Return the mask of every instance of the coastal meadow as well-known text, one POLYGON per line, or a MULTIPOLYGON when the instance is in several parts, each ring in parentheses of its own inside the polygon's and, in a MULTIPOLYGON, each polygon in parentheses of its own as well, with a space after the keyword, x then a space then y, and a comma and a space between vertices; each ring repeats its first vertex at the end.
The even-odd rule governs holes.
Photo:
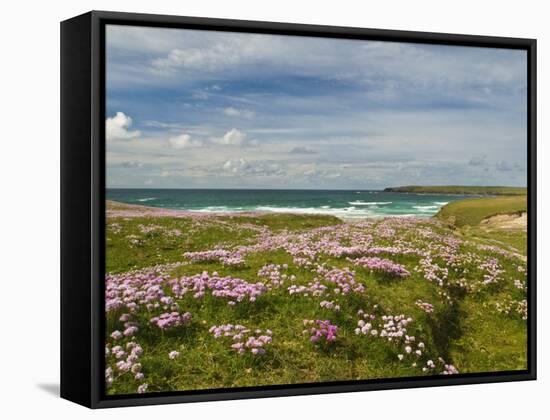
POLYGON ((519 249, 481 237, 462 235, 434 218, 394 217, 345 223, 331 215, 251 214, 236 215, 181 213, 108 207, 106 234, 105 318, 105 385, 108 394, 122 394, 371 379, 517 370, 526 368, 527 310, 526 257, 519 249))

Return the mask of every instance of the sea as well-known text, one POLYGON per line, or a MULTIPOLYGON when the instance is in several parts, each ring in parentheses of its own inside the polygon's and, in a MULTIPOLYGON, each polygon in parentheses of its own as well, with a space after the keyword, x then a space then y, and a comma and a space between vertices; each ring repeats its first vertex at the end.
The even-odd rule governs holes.
POLYGON ((125 203, 143 205, 153 207, 184 210, 203 213, 214 212, 238 213, 243 212, 260 212, 331 215, 344 219, 355 219, 398 216, 405 217, 415 216, 429 217, 437 213, 440 208, 449 202, 466 198, 462 195, 403 193, 387 192, 375 190, 318 190, 224 189, 106 189, 106 199, 125 203))

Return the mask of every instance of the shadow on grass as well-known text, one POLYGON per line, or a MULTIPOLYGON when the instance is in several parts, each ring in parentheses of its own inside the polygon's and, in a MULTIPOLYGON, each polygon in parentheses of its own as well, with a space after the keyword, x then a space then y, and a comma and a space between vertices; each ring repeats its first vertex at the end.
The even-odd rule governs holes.
POLYGON ((432 335, 435 347, 437 348, 438 354, 446 360, 449 360, 449 350, 452 342, 461 337, 463 333, 461 321, 466 317, 466 313, 461 309, 459 304, 455 303, 447 306, 443 311, 439 312, 437 316, 429 319, 428 324, 432 332, 432 335))

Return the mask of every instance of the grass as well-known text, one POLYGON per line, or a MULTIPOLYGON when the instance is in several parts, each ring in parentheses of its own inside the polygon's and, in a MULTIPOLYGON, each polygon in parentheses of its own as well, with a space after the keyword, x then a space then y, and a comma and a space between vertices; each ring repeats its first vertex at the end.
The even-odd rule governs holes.
MULTIPOLYGON (((203 299, 196 299, 189 293, 176 300, 181 311, 190 311, 193 316, 190 324, 162 332, 149 322, 150 318, 171 309, 159 307, 147 309, 140 303, 130 319, 140 328, 133 338, 124 338, 116 342, 109 337, 112 331, 125 329, 119 316, 130 311, 124 307, 107 313, 106 345, 110 348, 122 342, 135 341, 144 349, 140 361, 149 392, 184 390, 430 375, 442 372, 442 365, 434 371, 422 372, 425 362, 441 357, 458 368, 461 373, 526 369, 526 323, 516 311, 500 312, 496 305, 515 305, 525 298, 525 292, 515 286, 514 280, 525 281, 524 261, 508 254, 484 248, 478 245, 495 245, 496 237, 477 235, 476 231, 461 232, 435 220, 409 221, 390 219, 361 224, 345 224, 332 216, 280 215, 188 217, 110 217, 107 222, 106 265, 109 273, 124 273, 157 265, 170 278, 195 275, 204 271, 246 280, 251 283, 268 281, 258 276, 258 271, 267 264, 289 264, 285 274, 296 277, 295 282, 286 281, 283 287, 274 287, 255 302, 243 301, 231 307, 225 300, 207 293, 203 299), (290 252, 291 244, 316 250, 313 261, 341 269, 354 267, 356 281, 365 287, 365 293, 337 294, 332 283, 325 282, 331 293, 321 297, 288 294, 287 287, 293 284, 306 286, 321 275, 297 264, 290 252), (376 315, 378 321, 383 314, 404 314, 415 319, 406 332, 426 344, 421 357, 406 356, 403 362, 397 356, 404 353, 404 343, 355 334, 360 308, 376 315), (412 275, 403 279, 392 278, 385 274, 354 266, 347 258, 327 254, 323 247, 332 248, 336 242, 341 246, 369 245, 376 247, 398 247, 401 251, 376 254, 404 266, 412 275), (240 355, 230 348, 231 341, 214 338, 207 330, 212 326, 228 323, 273 330, 273 342, 264 356, 240 355), (260 249, 246 253, 243 265, 225 266, 218 261, 196 262, 183 257, 183 252, 219 249, 232 250, 239 246, 261 244, 267 238, 284 238, 271 249, 260 249), (303 319, 328 319, 339 328, 336 342, 329 345, 314 345, 304 333, 303 319), (430 269, 446 268, 448 273, 442 287, 426 278, 421 256, 405 249, 429 251, 433 258, 429 265, 430 269), (482 281, 486 273, 481 264, 495 260, 501 271, 495 284, 484 285, 482 281), (320 307, 321 300, 333 301, 342 307, 338 312, 320 307), (417 300, 434 304, 434 313, 426 313, 417 306, 417 300), (174 360, 168 359, 168 353, 175 350, 181 354, 174 360)), ((108 393, 113 394, 135 393, 139 384, 130 373, 117 373, 108 393)), ((116 369, 114 356, 109 356, 106 364, 116 369)), ((171 295, 171 288, 163 282, 163 294, 171 295)))
POLYGON ((450 203, 441 208, 436 217, 441 220, 448 222, 456 226, 460 227, 468 225, 473 226, 477 225, 487 218, 495 215, 521 213, 527 211, 527 204, 526 195, 521 196, 511 196, 484 198, 474 198, 456 201, 450 203))
POLYGON ((468 186, 449 185, 445 186, 411 186, 389 187, 383 191, 394 192, 424 193, 437 194, 446 194, 469 195, 526 195, 527 189, 523 187, 490 186, 468 186))
POLYGON ((145 217, 117 218, 107 226, 106 245, 106 272, 116 273, 148 267, 159 264, 165 264, 181 261, 184 252, 202 250, 217 245, 246 245, 258 232, 258 228, 264 228, 276 233, 284 229, 294 231, 341 224, 341 220, 332 216, 316 215, 312 216, 300 215, 274 214, 273 215, 262 215, 253 218, 242 216, 222 216, 211 219, 207 218, 201 219, 178 217, 145 217), (151 231, 143 233, 143 229, 151 231))
POLYGON ((525 231, 521 230, 512 230, 508 231, 504 230, 490 230, 484 227, 478 226, 465 226, 457 230, 457 233, 473 241, 494 245, 510 251, 518 253, 526 257, 527 255, 527 236, 525 231))

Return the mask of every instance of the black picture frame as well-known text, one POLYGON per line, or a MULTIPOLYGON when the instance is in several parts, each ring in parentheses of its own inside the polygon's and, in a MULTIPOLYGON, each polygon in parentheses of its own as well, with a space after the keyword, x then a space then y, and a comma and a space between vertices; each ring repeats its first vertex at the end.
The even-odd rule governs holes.
POLYGON ((126 406, 314 394, 531 380, 536 378, 536 40, 511 38, 311 25, 95 11, 61 22, 61 397, 91 408, 126 406), (142 26, 337 38, 392 41, 526 50, 528 59, 527 143, 528 157, 528 369, 524 371, 466 374, 446 376, 354 381, 174 392, 111 396, 106 396, 104 390, 104 289, 105 245, 105 24, 142 26))

